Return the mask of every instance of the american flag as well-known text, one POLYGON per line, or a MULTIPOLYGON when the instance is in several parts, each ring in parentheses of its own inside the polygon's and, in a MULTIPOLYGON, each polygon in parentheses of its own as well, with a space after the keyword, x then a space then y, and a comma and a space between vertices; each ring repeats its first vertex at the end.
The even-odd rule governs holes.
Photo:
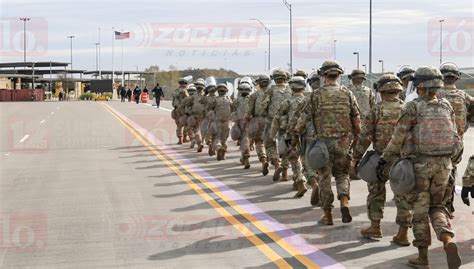
POLYGON ((121 40, 130 38, 130 32, 123 32, 115 31, 115 39, 117 40, 121 40))

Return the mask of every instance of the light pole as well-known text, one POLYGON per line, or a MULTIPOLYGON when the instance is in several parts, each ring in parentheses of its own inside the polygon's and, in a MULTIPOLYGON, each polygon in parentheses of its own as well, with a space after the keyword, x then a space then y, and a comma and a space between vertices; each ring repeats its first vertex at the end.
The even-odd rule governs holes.
POLYGON ((357 69, 359 69, 359 52, 353 52, 353 55, 357 55, 357 69))
POLYGON ((94 44, 96 47, 96 71, 100 70, 99 69, 99 65, 98 67, 99 63, 98 65, 99 60, 97 59, 99 59, 98 55, 98 51, 100 43, 94 43, 94 44))
POLYGON ((379 60, 377 61, 381 63, 382 71, 382 75, 384 72, 384 61, 383 60, 379 60))
POLYGON ((333 48, 334 52, 334 60, 336 60, 336 46, 337 40, 332 41, 334 42, 333 48))
POLYGON ((268 70, 270 70, 271 66, 271 32, 269 28, 260 20, 255 18, 253 18, 249 20, 254 20, 259 22, 263 28, 264 28, 268 35, 268 70))
POLYGON ((365 64, 361 65, 364 67, 364 72, 367 73, 367 65, 365 64))
POLYGON ((443 26, 442 28, 443 23, 445 20, 443 19, 441 20, 439 20, 440 26, 440 66, 442 63, 442 58, 443 54, 442 56, 443 48, 443 26))
POLYGON ((75 38, 75 36, 71 35, 66 37, 70 39, 70 58, 71 70, 73 70, 73 56, 72 52, 73 44, 73 38, 75 38))
POLYGON ((372 74, 372 0, 370 0, 369 15, 369 74, 372 74))
POLYGON ((30 20, 32 18, 25 17, 21 17, 20 20, 23 21, 24 27, 24 38, 23 43, 24 41, 24 62, 26 62, 26 22, 30 20))
POLYGON ((293 64, 292 60, 293 56, 293 51, 292 46, 293 48, 292 30, 292 5, 287 0, 283 0, 283 2, 288 9, 290 14, 290 74, 293 74, 293 64))

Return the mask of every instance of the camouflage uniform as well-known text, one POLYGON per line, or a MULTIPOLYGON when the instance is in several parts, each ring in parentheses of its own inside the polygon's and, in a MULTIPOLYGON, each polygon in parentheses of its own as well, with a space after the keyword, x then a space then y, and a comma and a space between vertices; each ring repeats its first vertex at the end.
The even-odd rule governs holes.
POLYGON ((402 81, 403 83, 403 89, 400 95, 400 100, 404 101, 406 98, 408 82, 413 78, 415 71, 411 66, 403 66, 397 75, 402 81))
POLYGON ((250 168, 249 160, 250 154, 250 145, 249 138, 247 132, 247 120, 245 117, 246 113, 248 110, 249 98, 248 94, 249 94, 251 90, 251 86, 246 83, 242 83, 238 88, 239 92, 239 96, 232 104, 232 119, 234 122, 234 128, 240 128, 240 136, 239 143, 241 154, 241 162, 245 167, 246 169, 250 168))
MULTIPOLYGON (((280 167, 276 144, 275 140, 270 137, 271 125, 274 118, 278 110, 281 103, 285 100, 291 98, 291 91, 289 87, 285 82, 281 84, 273 85, 266 91, 266 95, 264 98, 263 105, 266 109, 266 125, 264 131, 264 143, 266 152, 268 157, 271 161, 275 168, 275 173, 273 179, 274 181, 278 181, 280 177, 280 173, 284 174, 287 170, 288 166, 288 159, 285 157, 282 158, 281 167, 280 167)), ((288 79, 288 75, 285 70, 277 69, 273 73, 273 79, 276 80, 281 79, 286 80, 288 79)))
POLYGON ((415 238, 413 245, 419 249, 419 257, 409 260, 409 264, 415 266, 428 266, 427 252, 431 241, 429 218, 439 240, 443 241, 450 266, 455 263, 461 262, 457 252, 457 247, 450 240, 455 236, 449 219, 449 214, 443 202, 448 182, 449 174, 452 167, 451 156, 458 151, 459 139, 457 135, 454 112, 450 104, 444 99, 438 99, 433 93, 442 86, 441 73, 436 68, 428 67, 421 67, 415 73, 415 86, 425 90, 425 94, 413 101, 406 103, 392 137, 383 154, 381 162, 394 160, 396 155, 400 154, 402 146, 411 146, 412 152, 408 157, 413 161, 416 182, 415 186, 416 196, 414 205, 413 226, 413 231, 415 238), (406 140, 410 135, 412 139, 406 140))
MULTIPOLYGON (((438 94, 438 98, 444 98, 448 100, 453 108, 456 116, 456 125, 458 134, 461 140, 462 145, 463 147, 463 136, 468 126, 467 119, 469 106, 474 103, 471 96, 462 90, 457 89, 454 84, 449 85, 445 84, 438 94)), ((455 184, 457 173, 457 166, 462 160, 462 150, 459 154, 452 159, 453 165, 453 169, 451 170, 445 201, 447 207, 450 213, 454 212, 453 200, 454 198, 455 184)), ((454 64, 448 63, 441 66, 441 72, 445 78, 448 77, 452 77, 457 80, 460 76, 460 72, 454 64)))
POLYGON ((203 144, 201 133, 201 128, 202 122, 205 116, 206 112, 205 106, 200 102, 206 96, 203 96, 203 85, 204 87, 203 81, 198 80, 195 85, 197 89, 197 92, 190 96, 185 98, 184 102, 189 114, 188 120, 189 130, 191 140, 191 144, 190 148, 194 148, 195 143, 198 147, 198 152, 202 152, 203 144))
POLYGON ((469 193, 471 194, 471 198, 474 198, 474 156, 473 154, 470 158, 463 177, 463 184, 461 193, 461 197, 463 201, 466 205, 470 206, 469 193))
POLYGON ((207 95, 203 96, 204 97, 200 99, 200 103, 204 106, 205 110, 205 116, 201 124, 201 132, 202 138, 206 143, 207 145, 211 145, 212 141, 214 140, 215 134, 211 134, 210 130, 210 126, 211 124, 214 120, 214 113, 210 108, 210 104, 214 102, 214 100, 218 97, 215 95, 216 89, 216 87, 211 85, 211 86, 207 85, 209 86, 206 86, 207 95))
MULTIPOLYGON (((347 88, 354 94, 361 113, 361 119, 363 119, 370 113, 372 109, 375 105, 375 95, 373 91, 369 88, 363 85, 360 86, 352 84, 347 88)), ((364 71, 356 69, 352 71, 351 75, 351 79, 356 79, 360 78, 366 80, 366 76, 364 71)))
POLYGON ((194 118, 192 114, 192 108, 194 97, 196 94, 196 88, 192 84, 188 87, 187 91, 189 96, 185 97, 181 102, 179 107, 181 111, 184 111, 184 116, 181 116, 186 120, 181 120, 185 123, 184 125, 187 130, 188 135, 191 142, 190 148, 194 148, 196 142, 195 139, 195 129, 197 129, 197 127, 194 123, 194 118))
POLYGON ((219 96, 213 100, 210 104, 210 108, 214 113, 214 124, 216 124, 216 128, 217 132, 216 137, 212 144, 212 149, 214 150, 218 149, 217 160, 225 160, 225 154, 227 151, 227 140, 229 136, 229 132, 230 130, 229 125, 231 113, 231 106, 232 102, 230 98, 225 95, 228 90, 226 84, 221 84, 217 86, 218 93, 219 91, 219 96), (219 149, 218 146, 219 142, 220 144, 219 149))
POLYGON ((262 106, 265 95, 265 89, 259 89, 250 95, 249 100, 247 113, 252 120, 256 121, 257 130, 251 133, 255 134, 251 137, 255 143, 255 147, 259 160, 266 159, 266 154, 265 149, 263 143, 263 133, 265 125, 265 121, 266 113, 263 106, 262 106))
POLYGON ((183 137, 187 135, 187 129, 184 128, 184 125, 181 119, 185 114, 184 110, 182 108, 181 104, 182 100, 188 96, 188 95, 187 91, 185 87, 181 87, 176 89, 173 93, 172 98, 172 105, 174 109, 175 110, 171 113, 173 114, 173 118, 177 127, 176 130, 176 136, 177 136, 179 140, 178 144, 182 143, 183 137))
POLYGON ((305 183, 306 181, 302 171, 302 165, 300 160, 301 150, 299 143, 300 143, 299 139, 295 138, 295 129, 298 118, 295 116, 296 112, 303 108, 306 99, 303 93, 306 85, 304 78, 297 76, 288 81, 293 91, 293 94, 291 98, 284 101, 280 107, 272 122, 271 137, 274 138, 278 133, 281 140, 283 138, 290 148, 288 152, 280 152, 280 155, 285 156, 290 162, 293 174, 294 186, 299 186, 298 191, 295 197, 302 197, 306 191, 305 183))
MULTIPOLYGON (((326 224, 332 225, 332 211, 334 196, 331 187, 331 173, 336 179, 337 197, 341 202, 341 210, 343 213, 343 222, 351 222, 352 218, 349 213, 348 202, 350 198, 350 190, 349 173, 351 161, 351 157, 349 151, 354 138, 359 136, 360 130, 360 112, 355 98, 351 91, 345 87, 337 84, 331 84, 325 83, 325 85, 311 94, 309 103, 306 107, 305 112, 302 116, 307 118, 299 119, 296 129, 298 134, 302 134, 308 122, 308 117, 312 119, 309 123, 314 125, 318 139, 322 140, 326 145, 329 152, 329 162, 322 168, 317 171, 320 176, 320 183, 321 205, 325 212, 321 220, 326 224)), ((321 71, 324 76, 336 76, 336 80, 343 71, 337 62, 333 61, 325 61, 321 67, 321 71)))

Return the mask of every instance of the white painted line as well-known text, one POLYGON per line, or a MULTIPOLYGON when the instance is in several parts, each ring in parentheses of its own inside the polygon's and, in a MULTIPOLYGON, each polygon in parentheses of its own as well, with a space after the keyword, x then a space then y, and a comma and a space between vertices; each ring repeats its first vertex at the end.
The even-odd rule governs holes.
POLYGON ((53 115, 54 113, 55 112, 51 112, 50 115, 53 115))
POLYGON ((10 152, 8 152, 3 155, 8 156, 10 155, 10 152))
POLYGON ((161 107, 159 109, 169 112, 173 111, 170 109, 165 108, 161 107))
POLYGON ((27 139, 29 138, 29 135, 28 134, 26 135, 18 142, 22 143, 27 139))
POLYGON ((45 121, 45 120, 43 120, 39 122, 41 123, 39 124, 43 124, 45 121))

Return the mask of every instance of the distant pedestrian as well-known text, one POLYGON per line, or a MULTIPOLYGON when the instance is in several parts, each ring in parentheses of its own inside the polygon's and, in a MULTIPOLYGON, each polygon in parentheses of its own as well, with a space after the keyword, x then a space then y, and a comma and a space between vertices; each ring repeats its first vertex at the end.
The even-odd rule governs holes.
POLYGON ((131 102, 132 90, 131 92, 130 88, 127 88, 126 94, 127 96, 128 102, 131 102))
POLYGON ((164 99, 164 94, 162 89, 159 84, 158 82, 154 88, 153 87, 152 93, 154 94, 156 102, 157 108, 161 107, 160 106, 160 102, 163 97, 164 99))
POLYGON ((142 92, 145 93, 147 93, 148 95, 149 91, 148 88, 145 86, 142 92))
POLYGON ((126 84, 124 88, 124 86, 121 86, 120 92, 121 102, 125 102, 125 100, 127 96, 127 91, 125 87, 126 87, 126 84))
POLYGON ((137 85, 136 87, 133 91, 134 99, 135 97, 136 104, 139 104, 140 100, 141 90, 137 85))

